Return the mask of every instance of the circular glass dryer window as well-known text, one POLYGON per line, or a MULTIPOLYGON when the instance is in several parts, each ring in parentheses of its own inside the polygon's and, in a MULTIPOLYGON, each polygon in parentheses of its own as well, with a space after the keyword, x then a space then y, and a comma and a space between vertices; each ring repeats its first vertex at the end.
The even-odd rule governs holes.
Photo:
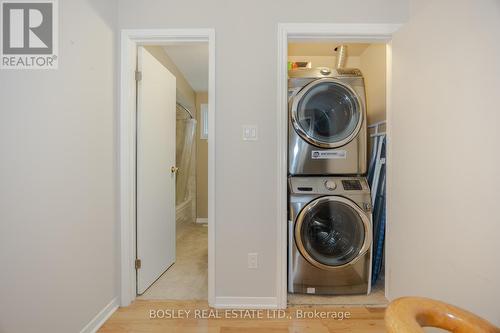
POLYGON ((312 264, 323 269, 336 268, 353 263, 369 249, 371 242, 371 238, 369 230, 370 222, 367 217, 355 203, 341 197, 330 196, 317 199, 306 206, 301 212, 297 218, 295 229, 295 238, 297 246, 304 258, 312 264))
POLYGON ((333 148, 343 146, 352 140, 358 133, 361 127, 362 121, 362 104, 356 92, 349 86, 337 80, 329 78, 315 80, 303 88, 295 97, 292 106, 292 119, 293 125, 297 133, 305 140, 313 145, 324 148, 333 148))

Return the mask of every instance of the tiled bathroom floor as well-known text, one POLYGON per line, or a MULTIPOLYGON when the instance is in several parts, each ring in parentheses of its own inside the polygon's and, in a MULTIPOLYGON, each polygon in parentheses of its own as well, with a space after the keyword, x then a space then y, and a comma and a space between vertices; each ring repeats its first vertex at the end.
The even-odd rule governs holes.
POLYGON ((142 295, 137 299, 160 300, 207 300, 208 296, 208 272, 208 230, 207 225, 185 221, 177 223, 176 250, 176 262, 142 295))

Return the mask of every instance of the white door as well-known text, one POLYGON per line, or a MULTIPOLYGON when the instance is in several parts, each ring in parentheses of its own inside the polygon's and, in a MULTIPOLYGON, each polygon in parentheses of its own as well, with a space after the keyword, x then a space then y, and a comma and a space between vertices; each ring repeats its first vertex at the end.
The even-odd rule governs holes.
POLYGON ((137 293, 142 294, 175 260, 175 173, 171 168, 175 166, 176 78, 164 66, 142 47, 138 47, 138 70, 143 74, 137 85, 137 224, 136 232, 137 256, 141 263, 137 271, 137 293))

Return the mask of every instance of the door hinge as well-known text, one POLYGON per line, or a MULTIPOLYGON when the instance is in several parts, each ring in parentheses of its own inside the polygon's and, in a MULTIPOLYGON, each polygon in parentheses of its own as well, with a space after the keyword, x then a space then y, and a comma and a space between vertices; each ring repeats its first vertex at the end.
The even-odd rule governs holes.
POLYGON ((137 81, 141 81, 142 79, 142 72, 140 71, 135 71, 135 80, 137 81))
POLYGON ((135 262, 135 269, 137 270, 141 268, 142 263, 140 259, 136 259, 135 262))

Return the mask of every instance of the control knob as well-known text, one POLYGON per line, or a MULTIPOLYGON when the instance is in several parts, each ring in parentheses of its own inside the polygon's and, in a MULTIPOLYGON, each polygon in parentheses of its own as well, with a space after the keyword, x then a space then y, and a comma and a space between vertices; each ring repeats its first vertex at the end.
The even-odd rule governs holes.
POLYGON ((321 70, 320 68, 320 73, 323 75, 329 75, 331 72, 332 71, 327 68, 322 68, 321 70))
POLYGON ((326 190, 327 188, 330 192, 331 191, 335 190, 337 186, 335 182, 332 180, 327 180, 326 182, 325 180, 325 184, 326 190))

